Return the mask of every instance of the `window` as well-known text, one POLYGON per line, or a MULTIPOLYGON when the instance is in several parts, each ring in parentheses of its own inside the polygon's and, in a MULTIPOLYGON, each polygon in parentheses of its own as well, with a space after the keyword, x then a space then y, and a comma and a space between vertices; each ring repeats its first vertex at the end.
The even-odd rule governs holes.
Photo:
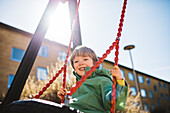
POLYGON ((10 88, 10 86, 14 78, 14 75, 9 75, 8 80, 8 86, 6 87, 10 88))
POLYGON ((125 78, 125 75, 124 70, 120 69, 121 71, 122 76, 125 78))
POLYGON ((166 94, 167 101, 170 101, 170 98, 168 94, 166 94))
POLYGON ((151 106, 153 112, 155 109, 155 105, 153 104, 151 106))
POLYGON ((148 104, 144 103, 144 109, 145 111, 149 111, 149 107, 148 104))
POLYGON ((11 60, 19 62, 21 62, 22 59, 25 53, 24 50, 16 48, 13 47, 12 50, 11 56, 11 60))
POLYGON ((46 46, 41 46, 39 50, 38 55, 46 57, 48 57, 48 47, 46 46))
POLYGON ((159 107, 161 105, 159 97, 157 100, 158 104, 159 107))
POLYGON ((148 78, 146 78, 146 81, 149 86, 150 84, 150 79, 148 78))
POLYGON ((149 91, 149 97, 152 98, 153 98, 153 96, 152 91, 149 91))
POLYGON ((141 89, 141 95, 142 97, 146 97, 146 91, 143 89, 141 89))
POLYGON ((132 93, 130 94, 133 95, 137 95, 137 92, 135 87, 132 87, 130 88, 132 93))
POLYGON ((103 65, 104 64, 100 63, 99 69, 103 69, 103 65))
POLYGON ((160 89, 162 86, 161 82, 158 82, 160 89))
POLYGON ((155 84, 154 86, 154 91, 157 92, 158 92, 157 86, 155 84))
POLYGON ((167 84, 164 83, 164 89, 167 89, 167 84))
POLYGON ((165 100, 165 98, 162 92, 161 95, 162 100, 165 100))
POLYGON ((138 78, 140 83, 144 83, 144 81, 143 76, 140 76, 139 74, 138 78))
POLYGON ((37 68, 37 79, 43 80, 47 80, 48 76, 47 69, 46 68, 38 67, 37 68))
POLYGON ((65 61, 67 54, 66 52, 62 51, 60 51, 59 54, 59 60, 61 61, 65 61))
POLYGON ((129 80, 133 80, 134 82, 134 75, 132 73, 128 73, 129 80))

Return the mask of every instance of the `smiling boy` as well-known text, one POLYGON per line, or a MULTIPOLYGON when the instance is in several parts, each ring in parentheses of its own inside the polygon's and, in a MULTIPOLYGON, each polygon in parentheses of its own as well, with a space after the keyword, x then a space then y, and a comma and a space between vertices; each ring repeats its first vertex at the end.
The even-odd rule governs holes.
MULTIPOLYGON (((69 102, 69 107, 72 107, 81 111, 85 113, 110 113, 111 104, 111 100, 112 96, 111 96, 113 80, 113 77, 115 77, 117 82, 116 85, 116 102, 115 109, 116 111, 124 109, 127 98, 128 92, 128 87, 125 81, 122 76, 121 72, 118 66, 113 66, 115 67, 111 70, 103 69, 97 69, 92 73, 90 77, 88 77, 86 81, 82 84, 82 86, 78 88, 76 92, 72 95, 72 99, 70 103, 69 102)), ((98 59, 94 51, 87 47, 83 46, 78 46, 73 52, 70 59, 71 63, 72 66, 74 70, 73 74, 76 76, 76 81, 80 80, 82 76, 84 76, 86 72, 90 70, 90 66, 91 68, 98 60, 98 59)), ((67 93, 66 89, 61 88, 59 92, 58 93, 58 98, 62 98, 63 94, 66 97, 67 93)))

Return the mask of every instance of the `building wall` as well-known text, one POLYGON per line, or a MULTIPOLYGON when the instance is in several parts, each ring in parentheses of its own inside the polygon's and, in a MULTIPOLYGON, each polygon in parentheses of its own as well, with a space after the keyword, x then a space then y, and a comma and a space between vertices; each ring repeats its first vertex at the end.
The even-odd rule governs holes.
MULTIPOLYGON (((0 84, 0 92, 6 93, 8 89, 7 87, 8 85, 8 77, 10 74, 15 75, 16 72, 19 66, 20 62, 15 61, 11 60, 11 56, 12 50, 13 47, 25 50, 26 51, 28 45, 31 40, 32 35, 23 31, 18 30, 14 28, 10 28, 9 26, 2 25, 0 24, 0 62, 0 77, 1 75, 0 84)), ((65 52, 67 51, 67 47, 58 43, 53 42, 46 39, 44 39, 42 45, 48 47, 48 53, 49 51, 48 57, 39 56, 38 54, 31 71, 30 74, 36 76, 37 72, 37 67, 43 67, 45 68, 51 64, 53 64, 58 61, 59 51, 63 51, 65 52)))
POLYGON ((11 53, 12 47, 20 48, 22 49, 26 49, 27 45, 28 45, 30 40, 29 37, 23 35, 23 34, 15 32, 16 31, 7 30, 9 29, 0 28, 0 49, 1 53, 0 58, 0 63, 1 61, 0 67, 1 71, 0 69, 1 77, 4 79, 0 79, 1 86, 0 91, 5 92, 7 91, 8 75, 11 74, 15 74, 16 71, 18 66, 19 66, 19 62, 12 61, 11 58, 11 53), (25 41, 21 41, 24 39, 25 39, 25 41), (23 38, 24 37, 26 38, 23 38))
POLYGON ((146 90, 146 97, 142 97, 142 101, 143 103, 147 103, 149 105, 150 109, 152 109, 151 106, 154 105, 155 107, 162 106, 164 108, 169 109, 170 105, 170 102, 169 97, 166 96, 169 95, 169 89, 168 91, 169 84, 168 82, 155 78, 139 72, 137 72, 137 76, 143 76, 144 80, 144 83, 139 83, 138 81, 140 89, 142 89, 146 90), (150 80, 150 84, 147 83, 146 79, 149 79, 150 80), (153 97, 150 97, 149 91, 150 92, 152 92, 153 97), (164 88, 164 84, 168 85, 167 86, 167 89, 164 88), (160 82, 162 86, 160 89, 159 85, 159 81, 160 82), (155 85, 157 87, 157 91, 155 91, 155 87, 154 89, 155 85), (158 105, 158 98, 160 101, 160 105, 158 105), (164 97, 164 100, 161 95, 161 93, 164 97))

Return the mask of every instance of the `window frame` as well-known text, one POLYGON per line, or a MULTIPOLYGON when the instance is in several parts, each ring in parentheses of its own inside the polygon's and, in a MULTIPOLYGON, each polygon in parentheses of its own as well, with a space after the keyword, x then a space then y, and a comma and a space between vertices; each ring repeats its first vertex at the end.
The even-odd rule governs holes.
POLYGON ((145 89, 141 89, 140 92, 142 97, 147 97, 146 90, 145 89), (143 95, 144 94, 146 95, 143 95))
POLYGON ((103 63, 100 63, 99 69, 103 69, 103 63))
POLYGON ((159 94, 161 95, 161 99, 164 100, 165 100, 165 97, 163 93, 159 94))
POLYGON ((138 77, 139 83, 144 83, 144 77, 140 75, 138 75, 138 77), (142 78, 142 82, 141 81, 142 78))
POLYGON ((67 52, 63 51, 59 51, 59 61, 65 61, 67 54, 67 52))
POLYGON ((23 49, 18 48, 14 47, 12 47, 11 54, 11 60, 14 61, 21 62, 24 56, 25 52, 25 50, 23 49), (13 57, 15 56, 14 53, 15 55, 15 50, 19 50, 19 52, 23 52, 20 54, 23 54, 19 57, 22 57, 20 59, 13 57))
POLYGON ((42 45, 39 50, 38 54, 39 56, 48 57, 49 55, 49 50, 48 46, 46 46, 42 45), (45 50, 45 54, 44 52, 45 50))
POLYGON ((149 105, 147 103, 143 103, 144 109, 146 111, 151 111, 149 109, 149 105), (146 106, 146 110, 145 108, 146 106))
POLYGON ((122 75, 125 79, 125 73, 123 69, 120 69, 122 75))
POLYGON ((168 88, 167 89, 167 84, 164 83, 164 89, 167 90, 168 88))
POLYGON ((128 75, 129 80, 134 81, 135 80, 134 75, 132 72, 129 72, 128 75), (131 76, 131 75, 132 75, 133 76, 131 76), (131 78, 132 77, 132 80, 131 78))
POLYGON ((157 92, 158 92, 158 89, 156 85, 152 86, 154 87, 154 91, 157 92))
POLYGON ((148 85, 151 85, 150 78, 146 78, 146 81, 148 85))
POLYGON ((131 93, 132 91, 131 95, 137 96, 136 95, 137 95, 137 91, 135 87, 130 87, 131 93), (133 92, 135 90, 135 93, 135 94, 133 94, 134 92, 133 92), (133 89, 135 89, 133 91, 132 90, 133 89))
MULTIPOLYGON (((47 68, 44 68, 44 67, 37 67, 37 74, 36 74, 36 78, 40 80, 48 80, 48 71, 47 71, 47 68), (44 75, 42 76, 42 75, 39 75, 39 72, 38 72, 39 70, 45 70, 46 71, 46 75, 44 75), (46 76, 46 77, 45 77, 46 76)), ((41 73, 41 72, 40 72, 41 73)))
POLYGON ((149 97, 152 98, 153 98, 153 94, 151 90, 149 92, 149 97))
POLYGON ((160 81, 158 82, 159 88, 162 88, 162 85, 160 81))
POLYGON ((170 96, 167 94, 165 94, 168 102, 170 101, 170 96))

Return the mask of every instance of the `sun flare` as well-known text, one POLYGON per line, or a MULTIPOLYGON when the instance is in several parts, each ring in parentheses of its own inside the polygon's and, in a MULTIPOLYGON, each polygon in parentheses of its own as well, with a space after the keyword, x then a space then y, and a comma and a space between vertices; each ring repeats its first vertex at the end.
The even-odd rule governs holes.
POLYGON ((49 20, 49 27, 45 36, 46 39, 47 37, 47 39, 61 43, 65 45, 68 45, 69 43, 69 41, 71 33, 71 29, 70 18, 69 11, 68 2, 64 3, 66 4, 59 3, 56 9, 56 10, 52 16, 49 20))

